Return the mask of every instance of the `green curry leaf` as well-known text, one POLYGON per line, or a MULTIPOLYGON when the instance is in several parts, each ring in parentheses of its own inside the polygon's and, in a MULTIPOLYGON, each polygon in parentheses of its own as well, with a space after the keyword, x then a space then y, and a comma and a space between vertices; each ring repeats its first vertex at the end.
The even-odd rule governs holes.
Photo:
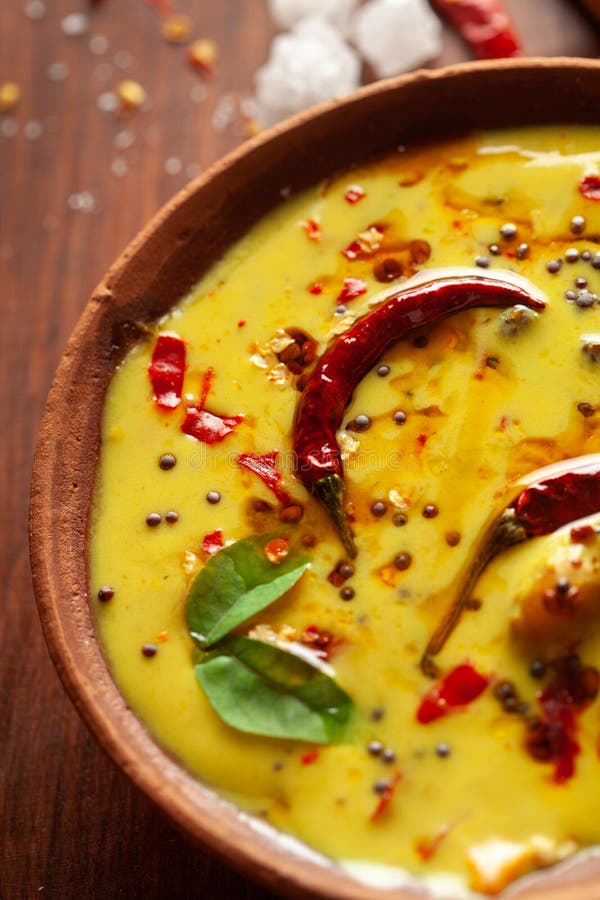
POLYGON ((203 661, 195 666, 195 675, 214 709, 227 724, 242 731, 265 736, 322 743, 332 743, 342 739, 353 707, 351 699, 325 671, 302 658, 277 646, 248 638, 233 636, 222 641, 218 648, 206 654, 203 661))
POLYGON ((256 535, 238 541, 214 554, 195 578, 190 588, 186 605, 187 624, 192 636, 201 647, 209 648, 228 634, 235 628, 278 599, 298 581, 309 564, 308 559, 291 554, 278 563, 271 563, 265 555, 264 548, 273 535, 256 535))

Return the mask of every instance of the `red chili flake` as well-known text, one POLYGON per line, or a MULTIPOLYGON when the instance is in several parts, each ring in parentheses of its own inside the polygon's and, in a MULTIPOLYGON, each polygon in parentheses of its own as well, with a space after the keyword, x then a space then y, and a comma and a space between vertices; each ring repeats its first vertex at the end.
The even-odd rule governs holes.
POLYGON ((340 646, 342 640, 334 636, 330 631, 325 630, 321 630, 314 624, 307 627, 300 638, 300 643, 314 651, 319 658, 325 661, 330 659, 335 649, 340 646))
POLYGON ((256 474, 263 482, 274 494, 283 505, 290 503, 290 496, 280 485, 282 474, 276 469, 276 463, 279 451, 275 450, 268 454, 260 455, 247 453, 239 455, 236 459, 236 463, 240 466, 256 474))
POLYGON ((303 754, 300 761, 302 765, 310 765, 315 763, 318 759, 320 754, 319 750, 315 749, 307 752, 303 754))
POLYGON ((208 395, 210 391, 214 375, 214 369, 210 366, 203 375, 202 386, 199 400, 195 407, 198 409, 204 409, 208 395))
POLYGON ((349 260, 353 261, 359 258, 363 252, 363 248, 358 240, 353 240, 341 253, 349 260))
POLYGON ((201 550, 208 555, 212 555, 223 548, 224 544, 222 531, 218 529, 210 533, 206 534, 202 541, 201 550))
POLYGON ((415 849, 420 858, 424 860, 428 860, 434 856, 442 842, 450 831, 450 827, 446 825, 441 828, 436 834, 430 837, 423 837, 417 841, 415 849))
POLYGON ((381 795, 377 805, 370 816, 370 820, 374 822, 379 819, 389 806, 393 797, 396 788, 402 777, 402 773, 396 772, 387 785, 381 795))
POLYGON ((221 441, 233 432, 236 426, 243 422, 243 416, 222 417, 200 408, 191 406, 187 410, 186 417, 180 428, 186 434, 205 444, 211 445, 221 441))
POLYGON ((584 177, 579 184, 579 190, 583 197, 589 200, 596 201, 600 201, 600 175, 595 174, 591 174, 584 177))
POLYGON ((429 435, 425 434, 419 434, 416 439, 418 444, 422 447, 424 447, 429 437, 429 435))
POLYGON ((479 673, 469 664, 463 664, 456 667, 430 690, 423 699, 417 711, 417 720, 422 724, 427 724, 445 715, 453 708, 467 705, 476 699, 487 687, 489 679, 479 673))
POLYGON ((289 553, 289 538, 282 536, 271 540, 265 545, 264 549, 265 555, 270 562, 274 564, 280 563, 289 553))
POLYGON ((246 320, 239 320, 237 324, 237 327, 240 328, 244 327, 247 323, 246 320))
POLYGON ((310 285, 308 289, 311 294, 316 295, 320 295, 323 291, 323 285, 319 282, 315 282, 310 285))
POLYGON ((575 526, 570 529, 570 540, 574 543, 584 543, 592 537, 593 537, 595 533, 594 528, 590 525, 584 525, 580 526, 575 526))
POLYGON ((301 223, 302 227, 306 234, 309 239, 318 243, 321 239, 321 232, 319 223, 313 219, 309 219, 301 223))
POLYGON ((360 185, 354 184, 349 186, 344 195, 346 201, 351 204, 355 204, 366 196, 364 189, 360 185))
POLYGON ((163 334, 158 336, 148 372, 154 393, 154 399, 159 407, 165 409, 175 409, 181 401, 184 373, 186 366, 185 361, 186 357, 185 344, 176 334, 163 334))
POLYGON ((576 739, 577 725, 576 714, 581 713, 598 695, 600 684, 600 675, 597 669, 591 666, 583 666, 575 654, 555 660, 552 664, 556 674, 554 678, 538 696, 538 701, 542 709, 542 716, 530 722, 525 742, 526 749, 535 760, 542 762, 554 761, 553 781, 557 784, 563 784, 575 774, 575 759, 581 749, 576 739))
POLYGON ((345 278, 342 290, 340 292, 337 298, 337 302, 340 303, 346 302, 354 299, 359 296, 364 295, 367 291, 367 286, 363 280, 356 278, 345 278))

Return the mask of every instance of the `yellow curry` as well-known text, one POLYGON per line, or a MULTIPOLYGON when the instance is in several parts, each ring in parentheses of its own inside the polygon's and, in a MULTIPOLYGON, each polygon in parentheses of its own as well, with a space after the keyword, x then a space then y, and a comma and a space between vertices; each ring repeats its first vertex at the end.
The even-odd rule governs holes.
POLYGON ((600 134, 596 128, 564 127, 485 133, 425 146, 403 147, 287 199, 234 246, 117 369, 107 393, 91 532, 90 583, 98 628, 115 680, 149 731, 190 771, 247 810, 360 875, 399 884, 403 871, 447 891, 495 894, 514 879, 600 842, 595 785, 600 777, 598 680, 599 521, 588 501, 520 542, 481 549, 487 528, 510 510, 540 467, 584 457, 600 453, 600 134), (344 479, 343 511, 357 553, 349 552, 324 504, 306 489, 294 453, 297 409, 318 362, 355 325, 411 286, 453 280, 500 279, 537 299, 538 308, 512 303, 495 308, 477 306, 436 318, 397 337, 353 388, 336 435, 344 479), (345 715, 329 700, 302 720, 296 696, 289 738, 249 724, 260 698, 247 690, 248 711, 226 694, 238 639, 278 649, 320 673, 319 689, 339 699, 345 715), (263 598, 209 640, 190 625, 190 599, 210 605, 233 555, 250 547, 272 582, 263 598), (434 665, 424 666, 424 653, 470 577, 458 615, 436 647, 434 665))

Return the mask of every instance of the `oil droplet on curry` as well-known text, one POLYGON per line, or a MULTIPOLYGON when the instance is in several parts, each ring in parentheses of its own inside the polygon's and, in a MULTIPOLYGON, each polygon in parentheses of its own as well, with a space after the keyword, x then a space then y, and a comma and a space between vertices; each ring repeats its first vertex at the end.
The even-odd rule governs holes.
MULTIPOLYGON (((597 666, 600 656, 600 503, 595 507, 600 433, 600 134, 596 128, 568 127, 513 130, 406 148, 355 167, 280 205, 244 237, 120 364, 107 394, 91 533, 90 586, 100 636, 118 687, 154 737, 207 785, 354 872, 401 880, 401 871, 432 884, 494 895, 518 877, 600 842, 595 786, 600 776, 600 711, 597 666), (322 740, 265 736, 230 724, 195 674, 203 657, 188 628, 186 605, 193 580, 237 543, 255 535, 264 566, 290 566, 295 555, 310 563, 280 597, 234 622, 230 635, 209 647, 212 656, 241 637, 285 650, 324 670, 353 707, 342 731, 322 740), (310 493, 294 452, 299 405, 323 356, 357 323, 411 285, 419 274, 423 283, 496 279, 527 287, 540 305, 478 306, 429 318, 397 335, 356 385, 350 371, 328 371, 351 395, 335 434, 345 485, 340 509, 357 551, 353 557, 321 498, 310 493), (486 540, 500 518, 520 516, 518 503, 532 502, 540 527, 514 543, 486 540), (559 463, 557 474, 529 477, 550 463, 559 463)), ((355 347, 356 371, 370 344, 355 347)))

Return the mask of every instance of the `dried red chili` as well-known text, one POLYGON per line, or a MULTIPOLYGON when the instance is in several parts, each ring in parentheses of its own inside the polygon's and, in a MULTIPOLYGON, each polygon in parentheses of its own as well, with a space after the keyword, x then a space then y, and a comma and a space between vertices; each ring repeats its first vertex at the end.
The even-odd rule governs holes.
POLYGON ((506 9, 500 0, 432 0, 433 5, 448 21, 471 48, 477 59, 489 59, 519 56, 520 52, 520 41, 506 9))
POLYGON ((356 556, 356 548, 345 508, 345 493, 342 462, 336 439, 344 410, 355 387, 387 348, 416 329, 459 311, 480 306, 508 306, 520 303, 537 310, 544 309, 544 302, 512 283, 491 277, 474 276, 470 277, 449 277, 397 291, 385 302, 352 325, 323 356, 308 380, 300 397, 294 427, 294 443, 296 471, 306 488, 324 504, 336 525, 347 553, 352 557, 356 556))
POLYGON ((489 683, 489 679, 478 672, 469 664, 463 664, 456 667, 428 692, 422 700, 418 708, 416 716, 419 723, 428 724, 446 715, 450 710, 468 705, 480 696, 489 683))
POLYGON ((421 668, 428 675, 435 676, 436 669, 432 658, 440 652, 457 624, 478 578, 492 558, 504 549, 535 536, 547 535, 566 524, 600 511, 600 453, 562 461, 527 475, 527 486, 521 488, 512 503, 495 519, 482 536, 467 567, 467 572, 457 596, 432 635, 421 660, 421 668))
POLYGON ((282 488, 280 484, 282 477, 276 466, 278 451, 275 450, 268 454, 260 455, 248 453, 239 455, 236 459, 236 463, 240 466, 256 474, 273 493, 282 504, 286 504, 290 502, 290 495, 282 488))
POLYGON ((180 405, 186 364, 186 353, 184 341, 177 335, 168 333, 159 335, 156 342, 148 372, 154 393, 154 399, 159 407, 165 409, 173 409, 180 405))

